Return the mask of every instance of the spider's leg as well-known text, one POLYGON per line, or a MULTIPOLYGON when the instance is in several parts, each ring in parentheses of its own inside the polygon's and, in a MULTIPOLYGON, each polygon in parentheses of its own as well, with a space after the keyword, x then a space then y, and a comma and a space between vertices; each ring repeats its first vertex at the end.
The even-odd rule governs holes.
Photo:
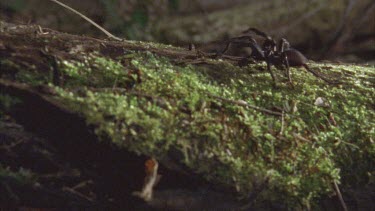
POLYGON ((285 53, 281 54, 283 55, 282 58, 283 56, 282 60, 283 58, 283 63, 285 64, 286 68, 286 72, 288 79, 289 83, 293 84, 292 81, 290 71, 288 58, 286 54, 285 53))
POLYGON ((254 32, 256 35, 261 36, 267 39, 270 39, 270 36, 269 36, 265 33, 255 28, 250 28, 242 32, 245 33, 254 32))
POLYGON ((230 39, 226 41, 226 45, 224 49, 220 52, 222 55, 226 53, 231 45, 232 43, 239 44, 248 45, 249 41, 249 39, 254 39, 250 36, 246 35, 245 36, 235 37, 230 39))
POLYGON ((276 80, 274 75, 271 69, 271 62, 269 58, 268 57, 266 61, 267 65, 267 69, 269 72, 272 78, 274 87, 276 87, 276 80))
POLYGON ((225 47, 221 52, 221 55, 224 55, 228 50, 232 42, 233 41, 228 41, 225 47))

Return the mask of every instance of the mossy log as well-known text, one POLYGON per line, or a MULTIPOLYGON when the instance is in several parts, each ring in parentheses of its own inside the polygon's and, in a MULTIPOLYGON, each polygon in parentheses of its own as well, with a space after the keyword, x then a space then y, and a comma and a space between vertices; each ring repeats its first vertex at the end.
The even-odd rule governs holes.
MULTIPOLYGON (((153 43, 126 41, 119 42, 65 34, 31 25, 16 25, 0 22, 1 112, 3 119, 7 116, 30 131, 45 139, 59 151, 69 163, 87 174, 94 182, 94 201, 102 207, 147 209, 151 207, 162 209, 172 208, 215 209, 219 206, 231 209, 284 209, 313 208, 326 205, 320 201, 335 191, 333 183, 340 183, 344 190, 351 190, 355 187, 373 186, 375 157, 374 134, 374 67, 353 65, 310 62, 309 66, 322 74, 340 81, 339 85, 330 85, 301 69, 292 69, 295 84, 292 88, 279 70, 274 70, 278 79, 278 88, 273 87, 271 77, 265 69, 265 64, 257 63, 241 67, 237 65, 239 58, 226 56, 218 59, 214 55, 153 43), (143 163, 150 156, 159 161, 160 184, 156 185, 153 200, 145 202, 137 201, 132 193, 141 189, 144 177, 143 163)), ((1 161, 4 167, 11 164, 1 161)), ((350 207, 358 206, 355 201, 350 207)))

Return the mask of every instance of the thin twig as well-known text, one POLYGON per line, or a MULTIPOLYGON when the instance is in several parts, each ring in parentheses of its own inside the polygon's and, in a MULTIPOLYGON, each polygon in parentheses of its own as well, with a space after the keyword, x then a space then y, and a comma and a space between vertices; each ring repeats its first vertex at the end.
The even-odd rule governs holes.
POLYGON ((87 200, 91 202, 95 201, 94 200, 94 199, 79 192, 71 188, 67 187, 63 187, 62 190, 78 196, 87 200))
POLYGON ((344 211, 347 211, 348 210, 345 202, 343 198, 339 188, 336 182, 337 181, 333 181, 334 187, 335 187, 335 191, 339 198, 341 205, 342 206, 344 211))
POLYGON ((296 133, 293 133, 294 138, 295 138, 302 141, 307 142, 311 142, 311 141, 307 139, 296 133))
POLYGON ((123 41, 124 40, 112 34, 96 23, 86 16, 74 9, 61 2, 57 0, 49 0, 55 3, 60 5, 61 6, 78 15, 93 25, 104 33, 109 37, 115 40, 119 41, 123 41))
POLYGON ((285 113, 283 109, 281 119, 281 128, 279 134, 279 135, 283 135, 282 134, 284 130, 284 126, 285 118, 284 117, 285 113))
POLYGON ((251 105, 246 102, 242 100, 232 100, 217 96, 210 94, 207 95, 209 96, 218 99, 222 101, 230 103, 241 106, 248 107, 261 112, 272 115, 281 116, 282 116, 282 113, 278 112, 277 112, 263 108, 251 105))
POLYGON ((92 180, 85 180, 87 181, 83 181, 72 187, 71 189, 76 190, 80 188, 83 188, 90 184, 94 183, 93 182, 92 180))

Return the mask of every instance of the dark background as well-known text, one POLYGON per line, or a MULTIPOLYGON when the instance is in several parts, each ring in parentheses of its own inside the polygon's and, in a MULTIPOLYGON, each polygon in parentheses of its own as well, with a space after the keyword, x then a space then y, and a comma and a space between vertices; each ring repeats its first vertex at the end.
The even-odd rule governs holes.
MULTIPOLYGON (((268 33, 276 38, 286 37, 293 46, 301 51, 310 59, 374 64, 375 60, 375 0, 266 0, 262 1, 254 0, 146 0, 142 1, 132 0, 60 0, 84 14, 114 34, 127 39, 159 42, 181 46, 187 46, 190 42, 204 47, 214 45, 212 41, 222 40, 226 38, 239 35, 249 27, 256 27, 268 33)), ((48 0, 0 0, 0 19, 14 23, 29 23, 36 24, 63 32, 105 38, 105 35, 78 16, 48 0)))

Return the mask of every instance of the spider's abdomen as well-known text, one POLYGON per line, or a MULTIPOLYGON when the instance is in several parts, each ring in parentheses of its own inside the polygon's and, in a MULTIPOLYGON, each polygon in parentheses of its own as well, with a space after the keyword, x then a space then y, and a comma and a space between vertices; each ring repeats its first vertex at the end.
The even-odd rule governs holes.
POLYGON ((288 58, 289 66, 302 66, 308 62, 308 60, 302 53, 295 49, 290 48, 290 49, 285 50, 284 52, 288 58))

